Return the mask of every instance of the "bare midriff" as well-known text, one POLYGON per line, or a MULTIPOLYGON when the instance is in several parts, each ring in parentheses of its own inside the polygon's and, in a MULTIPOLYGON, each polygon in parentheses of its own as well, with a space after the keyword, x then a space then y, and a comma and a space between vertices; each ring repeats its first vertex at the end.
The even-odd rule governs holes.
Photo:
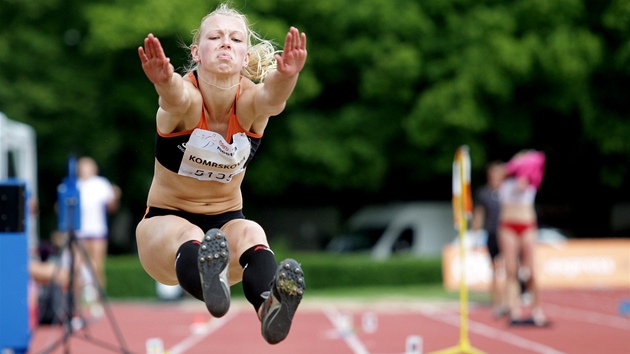
POLYGON ((212 181, 202 181, 192 178, 179 175, 167 169, 156 161, 154 177, 148 195, 147 206, 168 209, 174 209, 199 214, 218 214, 242 209, 242 196, 240 188, 245 172, 235 175, 230 183, 224 183, 212 181))
POLYGON ((534 222, 537 220, 535 211, 532 205, 516 204, 501 204, 500 220, 514 222, 529 223, 534 222))

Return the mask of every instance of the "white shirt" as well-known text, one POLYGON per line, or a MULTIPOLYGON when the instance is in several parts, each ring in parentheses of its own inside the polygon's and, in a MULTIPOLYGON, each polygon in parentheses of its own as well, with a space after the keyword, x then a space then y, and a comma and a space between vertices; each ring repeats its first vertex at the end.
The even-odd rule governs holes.
POLYGON ((519 190, 515 178, 510 178, 503 181, 499 189, 499 199, 502 204, 532 205, 533 205, 537 192, 535 187, 529 184, 524 190, 519 190))
POLYGON ((106 237, 108 232, 107 217, 107 204, 115 198, 115 194, 112 185, 106 178, 99 176, 95 176, 85 180, 79 179, 77 185, 80 195, 80 228, 77 233, 77 237, 82 238, 101 238, 106 237))

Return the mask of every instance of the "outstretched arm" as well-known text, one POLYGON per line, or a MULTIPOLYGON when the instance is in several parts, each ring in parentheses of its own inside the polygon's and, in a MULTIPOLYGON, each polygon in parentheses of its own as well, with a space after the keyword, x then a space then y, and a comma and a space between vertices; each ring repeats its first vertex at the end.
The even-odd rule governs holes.
POLYGON ((306 37, 305 33, 300 33, 295 27, 291 27, 290 31, 287 34, 282 55, 276 55, 277 65, 277 71, 285 76, 290 77, 296 76, 303 68, 307 57, 306 44, 306 37))
POLYGON ((144 41, 144 49, 142 46, 138 48, 138 52, 143 69, 147 77, 154 85, 156 90, 160 97, 159 104, 162 109, 172 114, 183 113, 188 109, 188 97, 184 88, 182 77, 174 71, 174 66, 170 63, 170 59, 166 56, 159 40, 153 34, 149 34, 144 41))
POLYGON ((297 28, 291 27, 287 34, 283 51, 281 55, 276 55, 277 65, 277 70, 270 73, 265 80, 260 90, 257 95, 255 103, 257 110, 267 116, 279 114, 284 108, 286 101, 290 96, 294 89, 297 82, 299 72, 303 69, 307 57, 306 42, 306 35, 299 32, 297 28))

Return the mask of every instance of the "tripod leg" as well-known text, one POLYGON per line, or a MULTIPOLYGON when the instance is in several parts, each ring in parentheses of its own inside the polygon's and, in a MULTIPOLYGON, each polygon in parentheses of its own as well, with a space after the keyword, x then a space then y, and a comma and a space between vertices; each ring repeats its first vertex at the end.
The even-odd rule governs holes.
POLYGON ((96 278, 87 252, 82 246, 73 232, 70 232, 64 250, 67 258, 61 262, 69 264, 68 271, 67 290, 63 297, 64 301, 59 314, 63 331, 63 335, 49 347, 43 350, 41 353, 50 353, 63 344, 65 353, 69 353, 69 341, 71 337, 81 331, 82 334, 81 339, 88 340, 94 344, 113 351, 119 351, 126 354, 130 353, 127 347, 121 332, 116 322, 108 302, 105 292, 98 282, 94 282, 98 296, 103 307, 106 316, 118 340, 119 347, 91 337, 88 333, 88 323, 81 314, 80 307, 77 302, 80 295, 80 289, 83 284, 77 275, 80 275, 81 267, 84 267, 92 278, 96 278), (82 322, 78 325, 76 323, 77 319, 82 322))
POLYGON ((116 336, 120 346, 120 350, 124 353, 129 353, 125 342, 119 327, 115 319, 107 298, 106 292, 101 285, 96 275, 89 256, 86 250, 73 232, 71 232, 71 239, 81 257, 82 257, 83 264, 87 270, 90 277, 95 280, 93 283, 99 298, 105 314, 110 324, 112 329, 116 336))

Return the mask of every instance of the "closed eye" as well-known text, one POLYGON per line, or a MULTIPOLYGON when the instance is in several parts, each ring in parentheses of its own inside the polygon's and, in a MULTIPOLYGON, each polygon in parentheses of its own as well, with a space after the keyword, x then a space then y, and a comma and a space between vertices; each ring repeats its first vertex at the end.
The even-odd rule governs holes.
MULTIPOLYGON (((238 43, 242 43, 244 41, 240 38, 233 37, 232 39, 231 37, 231 41, 238 43)), ((211 40, 219 40, 222 38, 219 36, 209 36, 208 39, 211 40)))

